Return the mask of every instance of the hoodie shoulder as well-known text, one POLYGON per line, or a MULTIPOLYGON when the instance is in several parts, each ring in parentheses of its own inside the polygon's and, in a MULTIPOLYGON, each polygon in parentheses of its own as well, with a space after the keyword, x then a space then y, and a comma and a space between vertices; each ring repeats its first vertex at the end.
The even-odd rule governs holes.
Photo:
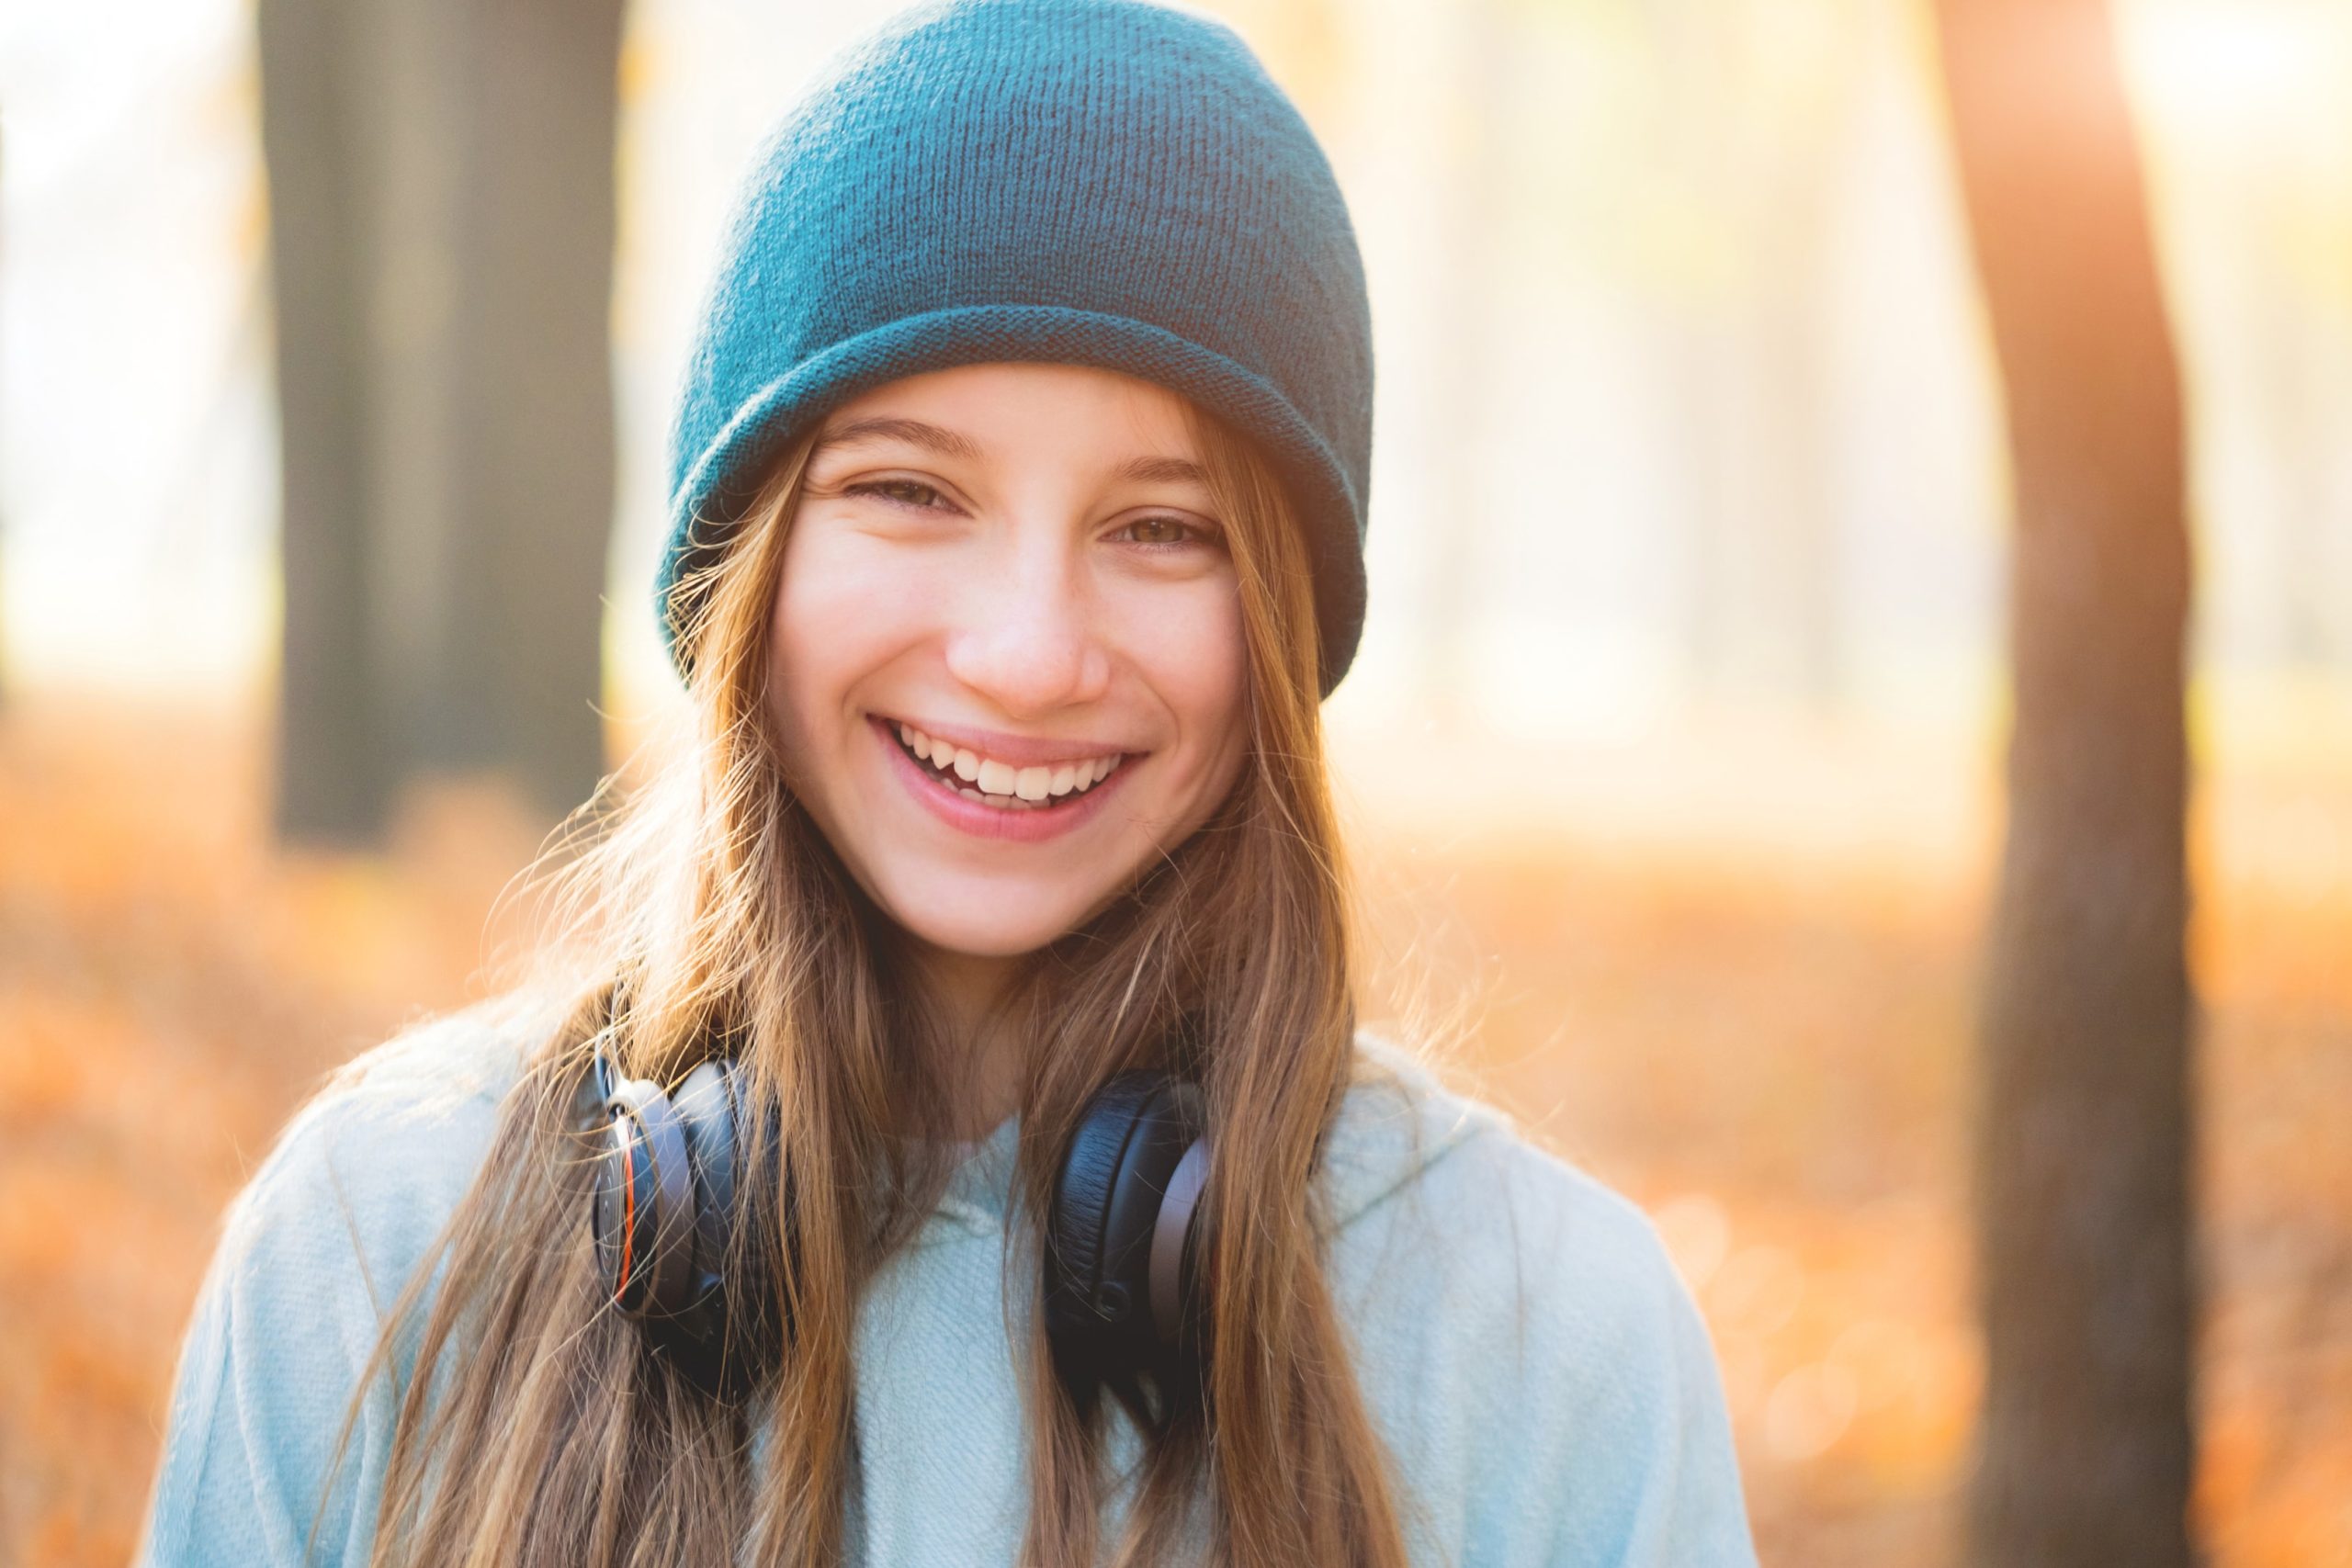
POLYGON ((1360 1075, 1329 1136, 1336 1227, 1329 1259, 1334 1297, 1353 1337, 1366 1403, 1421 1510, 1419 1558, 1508 1565, 1607 1562, 1629 1568, 1753 1568, 1755 1559, 1720 1375, 1703 1319, 1653 1224, 1638 1205, 1585 1169, 1542 1147, 1497 1109, 1450 1089, 1402 1049, 1369 1036, 1359 1039, 1360 1075))
POLYGON ((412 1259, 472 1180, 493 1131, 500 1105, 519 1077, 540 1012, 529 998, 509 994, 414 1022, 336 1067, 291 1117, 227 1215, 225 1242, 249 1242, 255 1228, 318 1224, 332 1208, 336 1224, 367 1262, 412 1259))
POLYGON ((373 1513, 358 1502, 381 1483, 399 1386, 413 1369, 418 1326, 412 1319, 395 1343, 388 1375, 360 1386, 396 1301, 433 1254, 436 1237, 477 1176, 540 1015, 524 998, 509 995, 417 1022, 338 1067, 288 1121, 227 1211, 182 1344, 138 1563, 202 1564, 301 1561, 314 1526, 327 1562, 365 1562, 373 1513), (356 1416, 347 1451, 338 1438, 347 1413, 356 1416))
POLYGON ((1356 1035, 1351 1080, 1325 1140, 1320 1164, 1333 1227, 1342 1229, 1476 1139, 1510 1132, 1510 1121, 1493 1107, 1448 1089, 1427 1065, 1401 1045, 1366 1030, 1356 1035))

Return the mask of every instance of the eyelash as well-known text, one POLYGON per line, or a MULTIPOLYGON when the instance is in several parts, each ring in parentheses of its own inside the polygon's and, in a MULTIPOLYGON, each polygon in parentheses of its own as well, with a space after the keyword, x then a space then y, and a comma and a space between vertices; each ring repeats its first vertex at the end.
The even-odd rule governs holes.
MULTIPOLYGON (((1220 534, 1182 518, 1169 515, 1155 515, 1135 519, 1122 528, 1130 528, 1157 522, 1176 526, 1191 536, 1187 539, 1151 542, 1135 541, 1140 548, 1156 551, 1181 549, 1194 543, 1218 548, 1223 545, 1220 534)), ((934 487, 913 480, 889 479, 856 482, 845 488, 843 494, 871 493, 889 504, 918 510, 939 510, 934 506, 906 500, 888 492, 894 490, 912 490, 936 496, 940 493, 934 487)))

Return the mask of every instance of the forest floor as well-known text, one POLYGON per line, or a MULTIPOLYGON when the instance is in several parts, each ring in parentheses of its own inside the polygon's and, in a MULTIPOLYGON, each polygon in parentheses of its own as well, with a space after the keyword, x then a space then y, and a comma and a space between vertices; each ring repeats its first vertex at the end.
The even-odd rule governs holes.
MULTIPOLYGON (((1728 1391, 1759 1550, 1767 1564, 1951 1568, 1982 1359, 1971 1316, 1965 1160, 1973 971, 1997 833, 1996 776, 1980 750, 1722 724, 1668 744, 1548 750, 1460 734, 1343 735, 1338 744, 1383 1014, 1459 1025, 1446 1069, 1653 1213, 1708 1317, 1728 1391)), ((153 1475, 179 1336, 227 1201, 322 1073, 405 1021, 480 994, 481 962, 508 934, 491 911, 545 830, 496 785, 443 782, 412 793, 384 856, 279 852, 267 840, 267 726, 251 713, 34 698, 0 712, 0 1561, 44 1568, 127 1562, 153 1475)), ((2352 1565, 2352 763, 2287 744, 2245 748, 2206 773, 2194 816, 2194 968, 2203 1002, 2198 1187, 2205 1215, 2198 1519, 2216 1568, 2352 1565)))

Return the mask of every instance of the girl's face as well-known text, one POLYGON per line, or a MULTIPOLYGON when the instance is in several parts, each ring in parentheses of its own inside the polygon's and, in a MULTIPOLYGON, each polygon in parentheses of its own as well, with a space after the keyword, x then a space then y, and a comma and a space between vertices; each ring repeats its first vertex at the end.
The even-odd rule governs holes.
POLYGON ((793 787, 867 895, 915 939, 949 953, 997 958, 1035 951, 1086 920, 1203 822, 1230 791, 1244 757, 1245 659, 1236 576, 1177 395, 1153 383, 1084 366, 1023 363, 966 366, 910 377, 861 395, 828 416, 812 451, 786 547, 775 612, 771 701, 793 787))

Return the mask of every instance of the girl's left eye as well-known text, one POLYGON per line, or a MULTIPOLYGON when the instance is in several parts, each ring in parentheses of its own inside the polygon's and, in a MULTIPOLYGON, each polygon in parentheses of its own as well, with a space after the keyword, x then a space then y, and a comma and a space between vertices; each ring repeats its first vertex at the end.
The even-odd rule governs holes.
POLYGON ((1216 546, 1221 537, 1213 530, 1170 516, 1148 516, 1132 521, 1117 530, 1114 536, 1157 549, 1177 548, 1189 545, 1216 546))
POLYGON ((935 500, 940 494, 934 488, 920 482, 907 479, 883 479, 859 482, 846 487, 845 494, 873 493, 888 502, 919 509, 933 509, 931 501, 907 499, 896 491, 912 491, 935 500))

